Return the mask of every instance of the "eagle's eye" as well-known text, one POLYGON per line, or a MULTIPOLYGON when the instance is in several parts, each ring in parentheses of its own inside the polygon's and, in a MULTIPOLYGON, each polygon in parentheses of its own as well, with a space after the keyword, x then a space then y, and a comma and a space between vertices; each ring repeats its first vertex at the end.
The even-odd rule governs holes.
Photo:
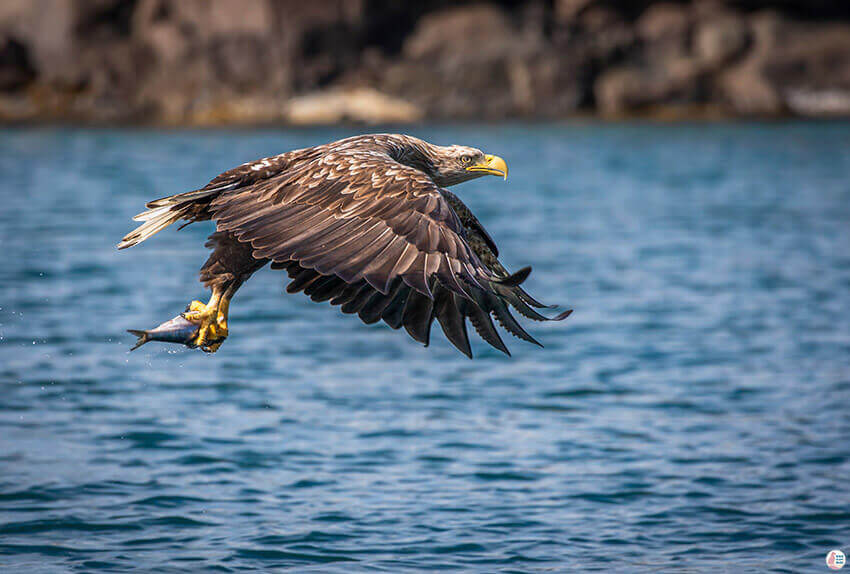
POLYGON ((467 155, 465 155, 461 157, 461 160, 463 164, 469 164, 472 160, 471 156, 467 155))

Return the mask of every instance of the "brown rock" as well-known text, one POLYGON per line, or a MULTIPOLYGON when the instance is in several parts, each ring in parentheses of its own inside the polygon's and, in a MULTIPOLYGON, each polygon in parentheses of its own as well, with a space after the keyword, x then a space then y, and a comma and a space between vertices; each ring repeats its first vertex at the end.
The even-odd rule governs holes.
POLYGON ((622 115, 664 105, 691 105, 701 102, 701 90, 702 76, 701 71, 693 59, 683 58, 668 62, 665 66, 644 67, 632 66, 611 70, 601 75, 595 83, 594 91, 599 111, 605 115, 622 115))
POLYGON ((267 58, 267 46, 260 38, 244 35, 230 36, 214 43, 211 49, 211 62, 215 77, 223 86, 229 86, 238 92, 258 92, 263 90, 271 63, 267 58))
POLYGON ((141 0, 132 17, 132 36, 135 42, 145 47, 150 55, 151 65, 135 97, 139 107, 151 110, 161 120, 167 123, 225 123, 230 116, 235 121, 250 122, 281 117, 280 105, 275 112, 266 103, 275 93, 286 92, 290 84, 289 67, 284 63, 282 34, 277 33, 276 15, 269 0, 252 0, 244 2, 229 0, 141 0))
POLYGON ((597 106, 602 113, 608 115, 619 115, 624 114, 631 110, 647 105, 667 96, 663 81, 656 77, 648 70, 635 67, 625 67, 604 72, 596 81, 594 90, 597 106))
POLYGON ((404 53, 406 57, 416 60, 429 59, 460 59, 501 57, 510 53, 515 47, 515 33, 503 12, 497 7, 487 4, 453 8, 429 14, 423 17, 404 45, 404 53))
POLYGON ((587 92, 584 61, 569 57, 562 57, 555 53, 545 53, 531 60, 530 65, 531 105, 523 111, 543 117, 563 117, 574 114, 584 103, 587 98, 587 92))
POLYGON ((740 16, 730 13, 714 16, 698 24, 694 38, 694 48, 695 56, 708 67, 718 67, 742 55, 747 46, 749 34, 746 23, 740 16))
POLYGON ((594 0, 555 0, 553 11, 556 21, 560 24, 564 24, 574 22, 581 13, 584 10, 593 4, 594 0))
POLYGON ((723 95, 733 110, 738 114, 751 115, 775 115, 782 111, 782 102, 774 87, 770 85, 754 66, 747 65, 737 67, 724 73, 718 82, 723 95))
POLYGON ((260 122, 304 117, 300 111, 326 105, 330 116, 368 121, 402 101, 433 117, 500 119, 513 116, 559 117, 596 105, 605 115, 722 102, 730 112, 745 114, 850 114, 850 23, 837 17, 845 13, 822 2, 812 5, 799 0, 782 3, 778 12, 738 14, 732 6, 750 10, 764 3, 705 0, 630 3, 623 0, 534 0, 472 3, 335 0, 0 0, 0 117, 127 121, 145 119, 178 123, 260 122), (804 21, 797 17, 803 9, 814 17, 804 21))
POLYGON ((764 74, 783 96, 788 90, 833 91, 850 90, 850 23, 834 23, 814 25, 809 23, 785 22, 778 32, 779 40, 764 62, 764 74))
POLYGON ((403 46, 403 60, 390 65, 382 77, 381 86, 389 93, 415 103, 437 117, 500 118, 511 112, 518 113, 533 108, 534 96, 530 79, 531 72, 526 61, 535 48, 534 39, 515 30, 505 14, 495 6, 479 5, 452 8, 432 13, 422 18, 403 46))
POLYGON ((81 14, 72 0, 35 0, 31 2, 13 0, 3 1, 4 8, 0 12, 0 27, 10 32, 24 44, 31 55, 33 66, 42 80, 67 87, 77 88, 85 82, 85 71, 81 67, 77 56, 79 47, 73 35, 81 14))
POLYGON ((718 82, 722 95, 736 112, 744 114, 776 114, 788 111, 803 115, 813 115, 841 113, 845 106, 844 101, 850 97, 850 24, 843 23, 825 24, 804 23, 786 20, 776 13, 760 13, 751 18, 753 46, 745 59, 720 75, 718 82))
POLYGON ((273 13, 268 0, 241 0, 237 2, 230 0, 141 0, 133 18, 134 32, 144 34, 146 28, 169 22, 179 27, 186 36, 207 39, 237 35, 260 36, 270 35, 275 30, 273 13))
POLYGON ((27 47, 13 37, 0 38, 0 91, 13 91, 24 87, 34 79, 35 73, 27 47))
POLYGON ((192 37, 184 22, 174 16, 169 4, 162 0, 141 0, 132 19, 132 34, 137 41, 150 47, 154 56, 164 65, 172 65, 186 56, 192 37))
POLYGON ((704 80, 706 75, 700 61, 693 57, 690 50, 690 38, 692 26, 692 17, 687 7, 679 4, 660 3, 652 5, 640 16, 635 25, 637 43, 630 47, 625 63, 602 71, 594 83, 594 94, 598 110, 605 115, 619 115, 640 112, 665 106, 689 106, 703 103, 705 98, 704 80))
POLYGON ((637 38, 634 25, 626 21, 619 12, 604 6, 592 6, 584 11, 579 18, 580 34, 572 43, 578 51, 594 61, 595 65, 603 66, 623 55, 634 46, 637 38))
POLYGON ((780 17, 773 13, 761 13, 752 18, 750 22, 750 29, 752 30, 753 46, 746 59, 722 74, 719 79, 719 86, 723 96, 737 113, 746 114, 771 115, 779 113, 782 109, 782 102, 777 91, 764 75, 764 67, 778 43, 779 31, 782 24, 780 17))
POLYGON ((636 26, 638 36, 647 47, 649 51, 658 52, 661 57, 680 56, 688 50, 688 36, 691 25, 690 16, 687 7, 677 4, 660 3, 651 5, 637 21, 636 26))
POLYGON ((790 37, 785 45, 786 49, 774 54, 774 58, 765 65, 765 76, 776 88, 786 107, 796 114, 806 116, 830 116, 850 114, 850 24, 841 23, 818 26, 796 24, 790 33, 790 37))

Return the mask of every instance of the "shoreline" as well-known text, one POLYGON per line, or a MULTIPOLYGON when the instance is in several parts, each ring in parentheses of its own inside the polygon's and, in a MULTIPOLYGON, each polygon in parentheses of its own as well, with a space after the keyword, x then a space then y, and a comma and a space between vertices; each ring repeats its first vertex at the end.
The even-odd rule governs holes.
POLYGON ((642 125, 679 127, 709 125, 770 125, 817 124, 850 124, 850 116, 817 117, 790 115, 764 116, 737 116, 679 115, 674 117, 662 115, 641 115, 636 114, 615 117, 591 115, 554 118, 507 118, 503 120, 428 118, 414 122, 383 122, 369 123, 349 121, 297 124, 280 122, 169 123, 151 121, 129 122, 110 122, 47 118, 6 121, 0 119, 0 129, 6 130, 27 129, 60 129, 154 131, 164 132, 175 131, 219 131, 266 130, 309 131, 323 129, 344 128, 359 129, 365 131, 396 131, 408 128, 431 127, 472 126, 487 127, 534 126, 548 125, 554 127, 585 126, 615 126, 642 125))

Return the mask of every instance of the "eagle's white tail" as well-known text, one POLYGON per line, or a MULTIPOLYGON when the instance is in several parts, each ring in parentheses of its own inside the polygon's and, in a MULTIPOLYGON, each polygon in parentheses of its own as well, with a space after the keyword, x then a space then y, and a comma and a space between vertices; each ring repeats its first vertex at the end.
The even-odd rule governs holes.
POLYGON ((137 215, 132 220, 145 222, 125 236, 117 246, 118 249, 124 249, 140 243, 173 223, 190 215, 194 208, 197 200, 216 195, 228 188, 227 185, 213 188, 188 192, 175 195, 155 200, 146 204, 147 210, 137 215))
POLYGON ((118 250, 133 246, 143 241, 175 222, 179 220, 188 213, 191 208, 190 204, 181 207, 180 205, 166 205, 150 209, 133 217, 134 221, 143 221, 144 223, 125 236, 117 246, 118 250))

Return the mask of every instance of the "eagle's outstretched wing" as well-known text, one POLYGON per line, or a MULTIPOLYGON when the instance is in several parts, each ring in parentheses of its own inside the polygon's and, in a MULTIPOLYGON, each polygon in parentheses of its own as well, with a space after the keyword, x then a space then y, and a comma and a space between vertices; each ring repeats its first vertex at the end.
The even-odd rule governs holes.
MULTIPOLYGON (((492 318, 517 337, 539 344, 522 328, 509 311, 508 304, 532 320, 550 320, 533 309, 543 307, 519 286, 528 269, 511 276, 498 261, 496 244, 468 208, 451 192, 440 188, 420 172, 371 153, 336 155, 330 154, 251 188, 222 195, 209 206, 220 230, 234 233, 239 240, 253 243, 255 257, 272 259, 272 268, 286 269, 291 279, 287 292, 303 291, 315 301, 329 301, 347 313, 356 313, 367 325, 382 320, 396 330, 403 326, 414 339, 428 345, 433 321, 437 319, 450 342, 470 357, 471 349, 466 328, 466 318, 486 342, 509 354, 493 323, 492 318)), ((566 318, 568 311, 553 319, 566 318)))
POLYGON ((474 300, 476 291, 493 291, 492 285, 505 279, 495 275, 482 263, 463 238, 464 227, 436 184, 421 171, 401 164, 379 151, 331 151, 311 161, 300 164, 258 184, 222 193, 208 207, 219 231, 232 232, 240 241, 252 244, 254 257, 278 263, 297 261, 300 266, 352 284, 362 280, 386 296, 396 278, 431 300, 435 282, 464 297, 474 300))

